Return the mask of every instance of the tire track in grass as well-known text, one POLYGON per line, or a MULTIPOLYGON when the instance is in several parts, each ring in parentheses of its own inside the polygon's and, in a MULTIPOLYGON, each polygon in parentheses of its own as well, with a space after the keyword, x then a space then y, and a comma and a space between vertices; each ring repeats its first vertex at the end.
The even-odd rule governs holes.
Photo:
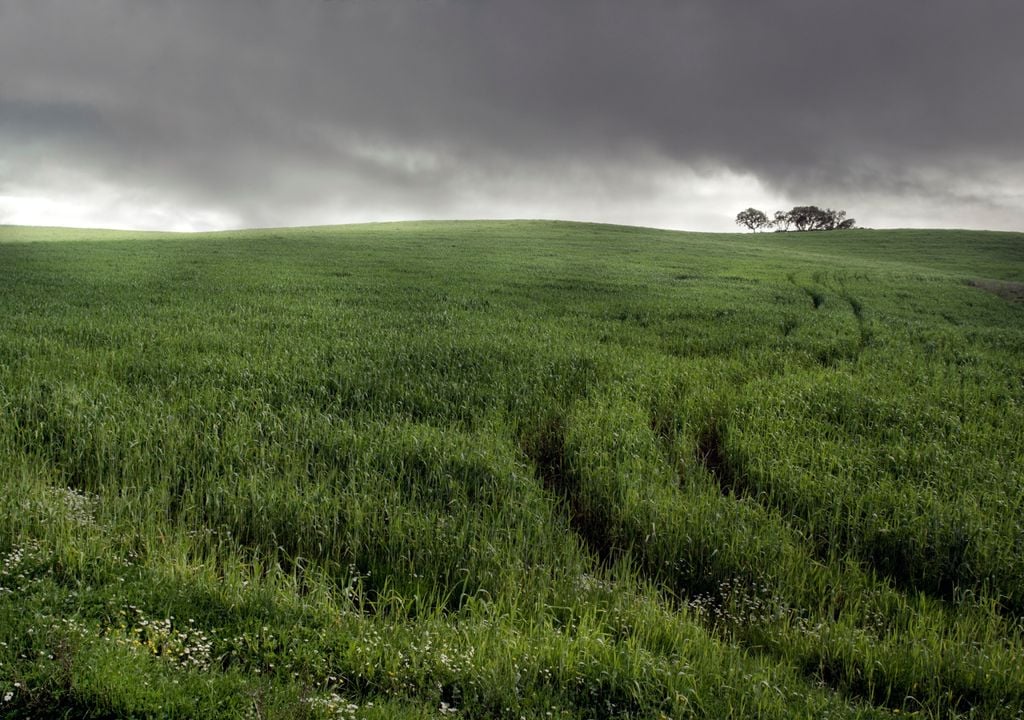
POLYGON ((857 322, 859 335, 858 341, 857 352, 858 357, 865 347, 869 345, 873 338, 873 334, 869 326, 862 301, 851 293, 847 287, 844 279, 840 276, 838 280, 841 295, 849 304, 852 312, 857 322))
POLYGON ((561 510, 574 534, 579 538, 583 546, 595 556, 602 567, 610 567, 622 552, 614 548, 603 518, 596 517, 583 500, 579 481, 568 468, 565 445, 564 420, 558 419, 550 421, 539 431, 519 446, 533 466, 536 476, 546 490, 560 499, 562 505, 561 510))
MULTIPOLYGON (((793 638, 776 635, 770 619, 765 627, 755 611, 744 610, 745 604, 759 609, 766 601, 744 586, 729 586, 725 593, 708 607, 708 618, 712 627, 757 655, 793 663, 803 676, 845 697, 862 700, 893 710, 903 709, 904 701, 897 692, 895 698, 890 688, 883 691, 872 682, 863 681, 865 663, 849 658, 843 660, 835 656, 831 648, 817 645, 810 651, 805 647, 794 657, 793 638), (750 617, 744 617, 744 612, 750 612, 750 617)), ((752 499, 768 513, 773 509, 760 503, 731 466, 725 448, 723 428, 716 416, 712 416, 697 435, 694 454, 696 462, 714 482, 723 497, 735 502, 752 499)), ((776 579, 767 600, 799 627, 814 624, 815 614, 806 598, 786 597, 786 587, 776 579)), ((808 559, 803 563, 788 562, 789 570, 799 565, 806 568, 809 576, 824 576, 810 580, 811 584, 837 588, 843 584, 843 577, 825 564, 816 565, 808 559)), ((826 614, 825 622, 836 622, 845 610, 840 606, 832 606, 826 614)), ((806 553, 803 543, 797 542, 790 555, 806 553)))
MULTIPOLYGON (((716 414, 695 437, 696 466, 717 482, 719 492, 702 492, 697 484, 691 493, 661 477, 661 469, 680 468, 660 433, 686 424, 645 416, 625 398, 612 397, 578 403, 567 416, 545 422, 521 448, 533 465, 538 480, 557 498, 573 532, 601 566, 621 559, 672 606, 695 615, 712 633, 753 653, 795 667, 810 683, 817 683, 846 698, 901 712, 923 707, 938 715, 987 711, 1004 701, 1014 703, 1024 692, 1011 673, 992 683, 973 669, 975 661, 988 667, 977 646, 963 645, 962 632, 936 601, 914 596, 877 583, 853 565, 836 564, 834 556, 820 559, 801 531, 789 523, 785 511, 754 494, 730 456, 726 428, 716 414), (917 639, 909 643, 893 637, 892 628, 906 625, 926 627, 936 638, 927 645, 931 658, 921 666, 917 639)), ((1016 655, 1004 650, 1001 665, 1011 667, 1016 655)))
MULTIPOLYGON (((929 696, 922 696, 923 708, 944 707, 943 712, 966 713, 1019 700, 1024 691, 1018 682, 1002 689, 1008 693, 1001 699, 992 697, 986 682, 966 672, 961 651, 946 647, 918 673, 907 675, 904 669, 893 665, 893 657, 919 651, 892 644, 883 625, 873 629, 859 627, 877 611, 868 610, 872 603, 856 607, 862 601, 849 598, 855 605, 834 601, 852 589, 864 587, 868 577, 850 567, 834 568, 827 552, 798 543, 809 556, 818 555, 821 565, 806 561, 803 583, 829 589, 834 598, 814 611, 810 598, 795 596, 782 598, 782 605, 796 620, 796 627, 818 623, 825 637, 837 633, 828 644, 808 643, 797 635, 776 637, 771 627, 740 626, 732 638, 755 652, 794 663, 804 675, 849 697, 864 699, 876 705, 900 711, 930 682, 932 689, 929 696), (886 647, 877 655, 885 661, 882 665, 871 654, 880 651, 853 650, 843 635, 852 625, 860 632, 878 633, 877 642, 886 647)), ((731 462, 725 440, 725 430, 714 416, 696 438, 695 460, 715 482, 723 497, 756 502, 768 511, 785 512, 785 508, 776 508, 744 481, 743 472, 731 462)), ((932 625, 940 635, 958 636, 956 622, 933 600, 916 600, 906 589, 878 588, 874 605, 903 608, 884 622, 888 625, 906 623, 932 625)), ((972 644, 961 649, 971 657, 978 655, 979 649, 972 644)), ((773 591, 787 596, 785 584, 781 584, 773 591)), ((781 576, 802 566, 794 563, 781 576)), ((726 613, 726 624, 737 622, 726 613)), ((1004 658, 1013 665, 1012 651, 1004 658)))
MULTIPOLYGON (((603 455, 588 473, 588 459, 579 453, 602 453, 604 448, 581 445, 580 431, 561 419, 547 423, 532 441, 521 444, 543 485, 561 500, 571 528, 603 567, 624 558, 640 580, 650 583, 669 605, 693 614, 723 641, 737 642, 756 655, 781 663, 792 662, 784 639, 772 638, 770 627, 758 626, 766 612, 775 607, 797 619, 803 616, 802 603, 780 597, 773 574, 781 567, 812 566, 789 527, 772 532, 760 506, 741 503, 739 488, 731 499, 715 501, 712 496, 687 498, 677 486, 652 484, 646 492, 622 491, 622 498, 608 497, 612 477, 627 484, 640 478, 627 476, 637 468, 627 469, 608 462, 613 455, 603 455), (603 479, 592 474, 609 474, 603 479)), ((807 682, 819 683, 842 696, 901 709, 902 697, 888 704, 887 695, 853 681, 863 668, 831 667, 827 648, 801 658, 796 666, 807 682)), ((717 428, 704 437, 701 449, 703 460, 723 477, 729 476, 717 428)), ((659 459, 669 467, 673 466, 657 439, 659 459)), ((656 420, 650 419, 643 430, 655 434, 656 420)), ((629 445, 626 458, 637 448, 629 445)), ((582 418, 593 420, 585 411, 582 418)))
POLYGON ((820 309, 825 303, 825 295, 819 291, 811 288, 803 287, 803 289, 809 296, 812 302, 813 309, 816 310, 820 309))
POLYGON ((790 273, 786 276, 792 284, 804 292, 810 298, 812 305, 812 309, 817 310, 825 304, 825 295, 821 291, 802 284, 797 279, 795 273, 790 273))
MULTIPOLYGON (((636 535, 640 530, 637 523, 630 520, 630 511, 637 508, 618 508, 600 498, 586 497, 583 479, 573 470, 567 447, 565 420, 550 421, 527 441, 520 443, 523 451, 533 465, 538 479, 546 489, 558 498, 572 530, 600 566, 606 568, 624 557, 640 579, 650 583, 667 603, 680 610, 686 606, 712 634, 725 642, 738 642, 755 655, 775 663, 789 661, 784 653, 737 633, 735 612, 747 602, 759 603, 758 580, 745 575, 743 568, 720 557, 708 566, 688 568, 688 563, 681 564, 675 569, 660 569, 660 553, 666 549, 663 530, 651 528, 648 536, 631 544, 629 550, 616 546, 614 538, 626 534, 636 535)), ((844 684, 841 670, 830 673, 817 672, 817 665, 808 661, 797 668, 806 681, 823 685, 841 696, 874 701, 867 693, 853 692, 844 684)), ((703 461, 724 473, 724 462, 716 435, 710 435, 702 444, 703 461)), ((698 541, 699 534, 685 533, 693 541, 698 541)), ((709 557, 714 558, 719 552, 713 548, 709 557)))
POLYGON ((833 280, 820 272, 813 273, 813 280, 818 286, 802 284, 794 272, 787 275, 789 281, 811 298, 812 309, 816 311, 822 309, 826 304, 827 295, 823 287, 831 291, 847 303, 857 324, 857 333, 855 342, 851 342, 850 347, 846 349, 835 347, 819 352, 818 361, 824 367, 833 367, 839 359, 845 359, 855 362, 860 358, 862 351, 873 341, 873 334, 868 321, 862 301, 850 292, 842 275, 836 273, 833 280))
POLYGON ((737 488, 736 477, 729 469, 723 451, 723 439, 717 420, 713 418, 697 438, 696 457, 698 464, 704 468, 715 481, 723 495, 729 496, 738 494, 742 495, 742 488, 737 488))
MULTIPOLYGON (((800 525, 809 522, 805 509, 789 507, 777 498, 773 499, 766 487, 772 481, 764 479, 749 481, 744 468, 749 459, 733 457, 727 448, 726 433, 719 421, 713 417, 698 435, 694 454, 697 464, 703 468, 713 480, 723 496, 751 500, 768 510, 774 510, 787 514, 800 525)), ((879 561, 879 552, 856 551, 845 543, 832 540, 824 541, 820 540, 808 544, 812 555, 820 562, 828 562, 832 553, 837 550, 848 553, 853 552, 860 561, 866 564, 906 592, 921 592, 937 600, 950 601, 953 592, 937 592, 903 580, 887 569, 885 564, 879 561)), ((809 527, 797 527, 798 532, 805 533, 811 532, 809 527)))

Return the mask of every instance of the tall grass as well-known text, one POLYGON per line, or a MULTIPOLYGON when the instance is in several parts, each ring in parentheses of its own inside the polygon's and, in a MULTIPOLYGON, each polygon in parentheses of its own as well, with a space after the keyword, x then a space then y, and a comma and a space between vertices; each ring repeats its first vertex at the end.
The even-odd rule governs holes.
POLYGON ((1021 280, 1022 235, 882 230, 760 236, 708 235, 550 222, 400 224, 182 235, 0 228, 0 715, 15 717, 851 717, 1024 717, 1024 463, 1024 306, 982 288, 1021 280))

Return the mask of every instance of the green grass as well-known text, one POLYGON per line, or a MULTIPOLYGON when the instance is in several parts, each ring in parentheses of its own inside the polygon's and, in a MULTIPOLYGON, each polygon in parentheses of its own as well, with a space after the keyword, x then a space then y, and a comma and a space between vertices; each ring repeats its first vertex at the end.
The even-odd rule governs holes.
POLYGON ((1024 234, 920 230, 746 235, 686 233, 556 222, 456 222, 388 224, 184 235, 0 226, 0 717, 401 718, 669 718, 1024 717, 1024 304, 1012 299, 1024 278, 1024 234))

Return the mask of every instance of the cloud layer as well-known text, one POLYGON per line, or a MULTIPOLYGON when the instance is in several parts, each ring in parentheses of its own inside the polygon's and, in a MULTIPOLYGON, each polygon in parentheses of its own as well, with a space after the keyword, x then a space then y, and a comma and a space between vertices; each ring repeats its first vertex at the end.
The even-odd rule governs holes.
POLYGON ((843 207, 868 225, 936 225, 1024 229, 1024 58, 1016 35, 1024 24, 1024 6, 1015 0, 892 2, 888 0, 729 0, 558 0, 98 0, 91 2, 0 0, 0 220, 42 222, 45 215, 89 223, 183 228, 293 224, 424 217, 567 217, 699 229, 727 229, 741 207, 813 203, 843 207))

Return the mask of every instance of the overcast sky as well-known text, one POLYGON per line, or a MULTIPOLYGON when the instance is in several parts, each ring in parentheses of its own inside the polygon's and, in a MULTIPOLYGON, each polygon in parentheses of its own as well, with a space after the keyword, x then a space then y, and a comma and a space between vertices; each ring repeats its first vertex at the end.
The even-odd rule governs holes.
POLYGON ((0 222, 189 230, 426 218, 565 218, 702 230, 732 230, 737 211, 752 205, 768 211, 803 203, 844 208, 864 226, 929 226, 1024 229, 1024 3, 1019 0, 134 0, 0 0, 0 222))

